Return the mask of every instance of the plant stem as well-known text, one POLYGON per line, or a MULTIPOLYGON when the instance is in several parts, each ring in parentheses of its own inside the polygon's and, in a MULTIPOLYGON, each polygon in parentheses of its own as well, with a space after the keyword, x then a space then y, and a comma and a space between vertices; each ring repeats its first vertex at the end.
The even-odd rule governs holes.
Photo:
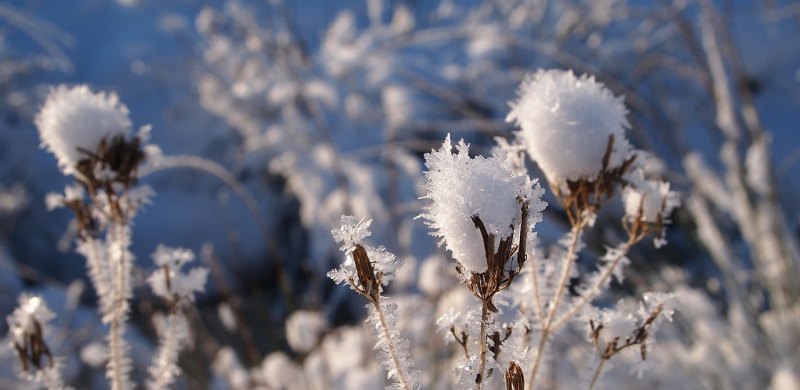
POLYGON ((114 279, 111 286, 113 299, 109 336, 109 344, 110 356, 108 364, 108 376, 111 381, 112 389, 117 390, 125 389, 128 382, 126 376, 128 362, 125 356, 126 345, 124 339, 125 326, 128 309, 128 296, 130 288, 129 278, 131 261, 127 255, 128 242, 125 221, 111 223, 108 238, 112 240, 109 244, 108 256, 109 264, 114 279))
POLYGON ((589 390, 593 389, 597 382, 600 376, 600 374, 602 370, 607 359, 603 358, 602 358, 594 374, 591 382, 589 386, 589 390))
POLYGON ((555 331, 569 320, 586 304, 592 301, 601 292, 601 288, 612 275, 614 270, 622 259, 624 258, 630 249, 637 241, 634 236, 619 248, 619 253, 605 268, 602 275, 592 287, 581 296, 579 302, 569 309, 567 313, 566 313, 556 320, 550 328, 551 331, 555 331))
POLYGON ((381 329, 386 340, 387 348, 390 358, 398 379, 402 388, 406 390, 412 390, 405 372, 400 363, 395 347, 394 342, 383 312, 378 300, 370 300, 374 308, 379 319, 381 329))
POLYGON ((110 358, 108 364, 108 376, 111 381, 112 389, 117 390, 123 389, 125 381, 123 372, 124 356, 123 350, 124 348, 123 340, 124 330, 124 320, 115 315, 110 324, 109 340, 110 358))
POLYGON ((478 386, 478 390, 482 389, 482 384, 485 379, 484 374, 485 374, 486 358, 487 353, 486 340, 486 330, 488 319, 488 304, 486 300, 482 300, 482 310, 481 314, 480 335, 479 341, 480 349, 480 360, 479 375, 478 373, 480 379, 477 384, 478 386))
POLYGON ((527 382, 530 390, 532 389, 546 344, 551 331, 551 326, 562 296, 569 281, 569 277, 574 256, 578 245, 580 234, 585 224, 585 219, 580 216, 571 229, 571 239, 565 259, 558 287, 553 298, 553 301, 548 310, 548 314, 544 322, 540 337, 540 341, 537 350, 536 358, 527 382))

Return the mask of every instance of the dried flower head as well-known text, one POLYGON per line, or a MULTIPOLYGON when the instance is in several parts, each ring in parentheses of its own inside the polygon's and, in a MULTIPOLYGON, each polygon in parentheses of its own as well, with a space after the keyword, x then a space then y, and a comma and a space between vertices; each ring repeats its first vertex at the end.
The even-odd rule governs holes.
POLYGON ((655 243, 657 247, 663 245, 664 228, 669 222, 668 218, 673 209, 679 205, 680 201, 678 193, 670 190, 670 184, 666 182, 645 179, 641 170, 635 170, 628 178, 628 184, 623 190, 622 195, 625 207, 625 216, 626 228, 631 235, 643 235, 653 231, 657 235, 655 243))
POLYGON ((23 372, 28 372, 34 368, 37 370, 46 367, 53 367, 53 357, 44 340, 44 326, 56 316, 47 306, 43 299, 38 296, 23 294, 18 299, 19 305, 7 318, 12 346, 17 353, 23 372), (46 366, 42 362, 46 358, 46 366))
POLYGON ((152 255, 153 261, 159 268, 150 275, 148 281, 155 294, 174 304, 182 302, 193 302, 195 293, 204 291, 206 281, 208 273, 208 269, 204 267, 195 267, 187 272, 182 269, 184 265, 194 260, 195 256, 193 252, 187 249, 179 248, 169 248, 160 244, 152 255))
POLYGON ((382 290, 381 286, 390 281, 399 265, 397 258, 383 247, 373 247, 363 244, 363 239, 372 233, 368 230, 372 220, 359 220, 352 216, 342 216, 340 228, 332 230, 333 239, 343 245, 339 248, 346 254, 346 258, 339 268, 329 272, 327 276, 337 283, 346 283, 353 289, 368 298, 377 302, 382 290))

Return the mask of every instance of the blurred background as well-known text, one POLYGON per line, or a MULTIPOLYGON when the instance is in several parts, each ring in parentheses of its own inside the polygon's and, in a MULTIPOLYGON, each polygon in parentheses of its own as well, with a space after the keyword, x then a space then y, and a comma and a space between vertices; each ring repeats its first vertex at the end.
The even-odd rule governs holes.
MULTIPOLYGON (((223 350, 245 371, 266 367, 265 358, 279 352, 307 373, 310 355, 289 349, 283 323, 296 310, 316 310, 325 318, 328 337, 346 345, 345 329, 360 329, 364 301, 347 289, 336 286, 324 275, 343 260, 329 233, 344 213, 373 219, 371 244, 383 246, 408 262, 390 289, 421 321, 402 325, 423 362, 444 360, 423 348, 433 320, 454 282, 452 262, 419 219, 423 154, 440 146, 447 132, 470 143, 473 153, 489 156, 499 137, 513 142, 515 129, 505 118, 519 82, 538 68, 560 68, 591 74, 625 100, 629 113, 629 138, 636 147, 650 152, 648 168, 681 192, 684 206, 673 214, 668 245, 656 251, 649 242, 634 249, 627 279, 607 300, 651 290, 684 291, 690 303, 664 346, 678 356, 649 378, 655 385, 706 388, 765 388, 780 374, 797 379, 800 344, 800 319, 797 246, 800 235, 800 113, 800 3, 788 0, 493 0, 489 1, 349 0, 190 1, 119 0, 27 1, 0 2, 0 314, 11 313, 22 290, 44 294, 63 333, 54 352, 66 358, 66 376, 76 388, 105 387, 102 369, 93 368, 92 352, 104 331, 94 312, 95 296, 86 277, 84 259, 74 252, 75 233, 68 210, 47 211, 43 198, 71 181, 60 173, 54 157, 41 149, 32 119, 51 86, 63 83, 116 92, 128 107, 134 126, 153 124, 152 139, 175 164, 140 177, 158 196, 135 220, 132 250, 137 257, 132 338, 140 340, 133 354, 144 357, 136 372, 145 372, 156 339, 150 319, 161 308, 143 280, 154 267, 150 255, 158 244, 190 248, 212 272, 191 319, 195 343, 180 361, 185 374, 178 387, 238 387, 219 367, 223 350), (658 376, 672 367, 682 374, 658 376), (735 311, 745 298, 747 310, 735 311)), ((613 203, 600 214, 579 262, 583 273, 592 269, 606 247, 622 240, 620 203, 613 203)), ((552 246, 569 227, 564 213, 548 189, 545 221, 537 226, 542 247, 552 246)), ((356 388, 350 375, 360 366, 379 388, 386 374, 375 370, 367 344, 363 357, 319 387, 356 388)), ((17 387, 10 350, 3 350, 0 388, 17 387)), ((447 370, 434 364, 426 376, 426 387, 446 386, 447 370)), ((543 177, 536 166, 526 159, 531 177, 543 177)))

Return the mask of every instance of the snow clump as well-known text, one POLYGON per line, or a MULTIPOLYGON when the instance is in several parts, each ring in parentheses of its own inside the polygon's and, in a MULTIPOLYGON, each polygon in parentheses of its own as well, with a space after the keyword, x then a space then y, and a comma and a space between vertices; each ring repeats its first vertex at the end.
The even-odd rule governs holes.
POLYGON ((94 152, 101 141, 119 135, 127 138, 130 134, 132 125, 127 107, 121 103, 116 93, 94 93, 85 85, 70 87, 62 85, 51 90, 47 97, 43 106, 35 118, 35 122, 40 134, 41 146, 56 156, 59 166, 65 175, 72 175, 76 173, 75 167, 80 160, 88 156, 87 152, 94 152))
POLYGON ((608 170, 620 166, 629 156, 631 148, 623 132, 630 126, 626 118, 627 111, 621 97, 616 97, 602 84, 589 75, 575 76, 572 71, 552 70, 539 70, 524 81, 519 87, 517 101, 513 102, 506 120, 515 122, 522 130, 517 134, 533 160, 537 162, 551 184, 561 185, 568 181, 593 180, 601 170, 610 135, 614 137, 613 149, 609 157, 608 170))

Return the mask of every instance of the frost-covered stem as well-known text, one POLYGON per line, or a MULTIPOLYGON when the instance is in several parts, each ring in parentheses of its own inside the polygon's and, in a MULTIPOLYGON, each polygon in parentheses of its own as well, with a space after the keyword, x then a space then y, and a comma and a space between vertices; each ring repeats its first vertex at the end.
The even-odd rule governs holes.
POLYGON ((80 251, 86 258, 90 279, 94 286, 99 298, 102 315, 105 316, 112 306, 109 293, 110 289, 110 279, 111 274, 107 264, 101 253, 97 239, 89 236, 81 247, 86 249, 80 251))
POLYGON ((125 381, 122 366, 124 359, 124 343, 123 339, 125 322, 122 318, 115 316, 112 320, 110 327, 109 340, 110 359, 107 366, 108 371, 107 375, 111 381, 112 389, 119 390, 123 389, 125 381))
POLYGON ((393 339, 383 311, 378 300, 370 300, 372 303, 380 324, 381 330, 386 341, 387 350, 398 379, 402 388, 406 390, 411 390, 411 387, 405 371, 400 363, 396 350, 393 339))
POLYGON ((480 353, 479 380, 477 383, 479 390, 482 388, 482 384, 485 379, 484 375, 485 371, 487 350, 486 340, 487 338, 486 331, 487 333, 488 311, 488 303, 486 300, 482 300, 481 322, 480 327, 480 339, 479 337, 480 353))
POLYGON ((571 241, 568 248, 558 286, 554 296, 553 301, 548 310, 547 316, 544 321, 537 350, 536 357, 527 382, 530 390, 535 382, 536 375, 539 368, 546 344, 551 332, 551 326, 562 296, 569 281, 569 277, 573 261, 579 241, 580 234, 586 223, 585 218, 579 216, 571 231, 571 241))
POLYGON ((595 371, 591 382, 589 386, 589 390, 593 389, 597 382, 599 378, 605 363, 607 359, 601 359, 596 370, 595 371))
POLYGON ((164 328, 161 332, 160 339, 160 344, 150 369, 150 380, 148 384, 148 389, 155 390, 167 389, 172 382, 179 371, 176 363, 180 352, 185 342, 187 335, 187 324, 185 318, 179 313, 172 314, 166 319, 164 328))
POLYGON ((611 276, 621 260, 625 257, 630 249, 638 240, 636 236, 631 236, 627 242, 620 246, 618 254, 613 258, 609 264, 605 264, 605 268, 600 278, 586 292, 582 294, 578 302, 563 315, 556 320, 550 328, 551 331, 555 331, 563 325, 569 320, 586 304, 592 301, 601 293, 602 289, 611 276))
POLYGON ((107 376, 111 382, 113 390, 120 390, 129 388, 127 374, 129 363, 125 354, 126 346, 124 335, 129 303, 128 298, 130 287, 130 276, 131 260, 128 255, 128 246, 127 227, 124 221, 113 221, 109 229, 109 237, 112 241, 110 242, 108 253, 113 280, 112 284, 113 304, 111 308, 111 318, 109 336, 109 345, 110 357, 107 366, 107 376))

